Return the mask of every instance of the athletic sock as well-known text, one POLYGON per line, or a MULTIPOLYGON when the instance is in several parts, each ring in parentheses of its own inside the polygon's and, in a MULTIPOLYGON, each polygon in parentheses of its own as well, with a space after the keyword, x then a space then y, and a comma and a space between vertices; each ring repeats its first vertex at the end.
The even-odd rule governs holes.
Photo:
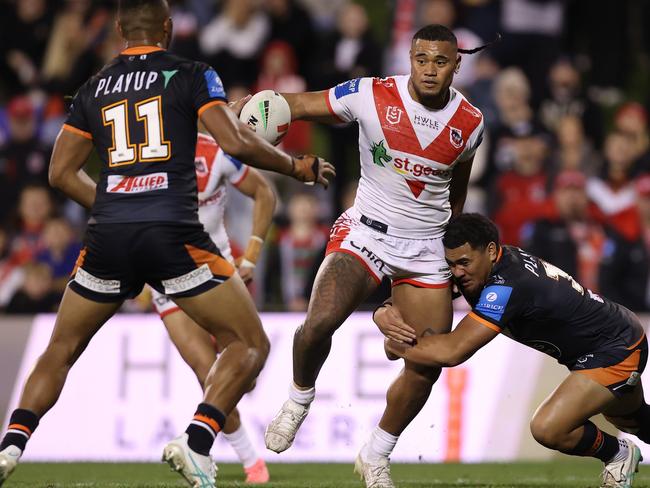
POLYGON ((618 443, 619 447, 618 451, 612 458, 605 462, 605 464, 622 461, 626 459, 628 455, 629 449, 627 443, 622 439, 618 439, 618 443))
POLYGON ((299 404, 305 406, 309 406, 315 397, 315 386, 308 389, 299 389, 296 384, 292 382, 289 389, 289 395, 290 399, 299 404))
POLYGON ((228 434, 224 433, 223 435, 234 450, 239 458, 244 468, 248 468, 254 465, 259 458, 259 456, 256 450, 253 446, 243 425, 241 425, 235 432, 228 434))
POLYGON ((372 433, 369 440, 364 447, 363 458, 365 462, 375 463, 384 458, 388 458, 392 452, 399 438, 399 437, 389 433, 377 426, 372 433))
POLYGON ((23 409, 15 409, 11 415, 7 431, 0 445, 0 451, 11 445, 18 447, 23 452, 27 442, 39 424, 39 418, 34 412, 23 409))
POLYGON ((584 428, 582 437, 576 446, 572 450, 564 451, 566 454, 579 456, 592 457, 599 459, 605 463, 609 462, 616 456, 620 449, 619 444, 619 440, 615 437, 600 430, 592 422, 588 421, 583 425, 584 428))
POLYGON ((224 414, 216 408, 206 403, 200 403, 193 418, 185 432, 188 434, 188 444, 190 449, 202 455, 208 455, 218 432, 222 431, 226 419, 224 414))

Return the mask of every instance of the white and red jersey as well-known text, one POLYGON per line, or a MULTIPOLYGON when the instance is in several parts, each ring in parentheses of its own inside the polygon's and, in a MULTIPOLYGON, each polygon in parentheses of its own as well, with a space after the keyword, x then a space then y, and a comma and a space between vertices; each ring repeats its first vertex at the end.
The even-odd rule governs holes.
POLYGON ((387 234, 399 237, 417 239, 435 238, 441 236, 450 217, 449 188, 453 169, 457 162, 471 159, 482 139, 483 129, 483 117, 480 111, 468 102, 462 94, 453 88, 447 106, 438 110, 430 109, 415 101, 408 92, 409 75, 384 78, 360 78, 341 83, 328 91, 327 100, 330 111, 344 122, 356 121, 359 125, 359 145, 361 174, 354 207, 360 214, 372 220, 384 223, 388 226, 387 234))
POLYGON ((199 133, 198 135, 195 159, 199 204, 199 219, 211 237, 226 259, 230 258, 229 244, 224 224, 224 216, 227 193, 227 181, 235 186, 239 185, 249 171, 249 167, 224 152, 212 137, 199 133))

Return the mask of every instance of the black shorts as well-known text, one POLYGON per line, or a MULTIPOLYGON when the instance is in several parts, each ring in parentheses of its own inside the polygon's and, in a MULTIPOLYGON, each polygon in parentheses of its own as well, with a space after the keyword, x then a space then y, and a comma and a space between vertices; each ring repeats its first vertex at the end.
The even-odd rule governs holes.
POLYGON ((617 396, 621 396, 632 390, 640 381, 648 359, 648 342, 644 333, 641 338, 633 345, 627 347, 623 345, 610 347, 579 358, 570 370, 584 375, 606 387, 617 396))
POLYGON ((70 288, 85 298, 98 302, 116 302, 137 296, 142 290, 145 282, 161 293, 174 297, 196 296, 222 283, 235 273, 235 269, 220 253, 218 249, 201 225, 194 225, 152 222, 144 223, 102 224, 89 225, 84 238, 84 246, 77 261, 69 283, 70 288))

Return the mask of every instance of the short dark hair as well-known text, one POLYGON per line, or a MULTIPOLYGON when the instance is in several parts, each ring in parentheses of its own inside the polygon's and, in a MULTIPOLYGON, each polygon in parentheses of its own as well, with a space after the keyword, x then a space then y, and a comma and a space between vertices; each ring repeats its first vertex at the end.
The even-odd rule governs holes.
POLYGON ((454 249, 468 243, 472 249, 484 249, 488 246, 490 242, 494 242, 499 248, 499 233, 497 228, 491 220, 484 216, 477 213, 465 213, 459 215, 450 221, 447 226, 443 238, 443 244, 445 248, 454 249))
POLYGON ((166 0, 119 0, 118 7, 118 17, 122 26, 123 32, 126 34, 131 31, 143 30, 149 32, 154 31, 160 27, 169 14, 169 8, 166 0))
MULTIPOLYGON (((430 24, 419 29, 413 36, 412 41, 419 39, 430 41, 444 41, 452 43, 454 46, 458 46, 457 38, 456 37, 452 30, 441 24, 430 24)), ((501 35, 497 33, 496 38, 492 41, 484 45, 476 47, 472 49, 465 49, 459 48, 457 53, 464 54, 473 54, 482 50, 501 40, 501 35)))
POLYGON ((413 36, 413 41, 420 39, 428 41, 444 41, 451 42, 452 44, 457 46, 457 39, 454 33, 450 29, 443 25, 439 24, 430 24, 419 29, 413 36))

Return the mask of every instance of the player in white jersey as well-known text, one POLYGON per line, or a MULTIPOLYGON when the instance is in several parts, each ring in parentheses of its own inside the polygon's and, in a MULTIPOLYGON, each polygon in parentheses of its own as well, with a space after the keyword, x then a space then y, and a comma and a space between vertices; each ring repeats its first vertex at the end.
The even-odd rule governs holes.
MULTIPOLYGON (((275 206, 275 195, 269 184, 257 170, 251 168, 225 153, 211 136, 198 133, 195 161, 199 203, 199 219, 225 259, 236 265, 240 275, 245 282, 250 281, 265 237, 270 226, 275 206), (224 223, 224 215, 229 185, 254 200, 252 234, 243 257, 234 262, 224 223)), ((164 323, 172 341, 185 361, 193 370, 202 387, 214 361, 216 352, 222 344, 216 341, 177 306, 172 299, 152 289, 154 307, 164 323)), ((241 423, 239 412, 236 407, 227 417, 223 430, 224 437, 231 445, 243 464, 247 483, 265 483, 269 481, 269 475, 265 462, 258 454, 241 423)))
MULTIPOLYGON (((460 65, 459 51, 454 34, 442 25, 430 25, 417 32, 411 42, 411 76, 352 79, 327 91, 284 95, 290 106, 293 118, 335 123, 356 121, 359 125, 359 145, 361 177, 355 203, 333 225, 326 255, 315 281, 305 322, 296 332, 294 340, 294 368, 290 396, 266 430, 266 447, 280 453, 291 445, 315 395, 316 378, 329 352, 333 333, 369 294, 376 289, 383 277, 391 278, 393 302, 416 330, 395 331, 391 337, 407 343, 428 332, 441 333, 450 331, 452 315, 450 275, 441 240, 445 226, 451 216, 462 212, 474 154, 482 139, 483 115, 450 85, 460 65), (436 330, 429 329, 431 323, 436 323, 436 330)), ((379 424, 357 458, 355 468, 370 488, 393 488, 388 459, 401 433, 423 407, 441 370, 407 363, 388 391, 386 408, 379 424)))

